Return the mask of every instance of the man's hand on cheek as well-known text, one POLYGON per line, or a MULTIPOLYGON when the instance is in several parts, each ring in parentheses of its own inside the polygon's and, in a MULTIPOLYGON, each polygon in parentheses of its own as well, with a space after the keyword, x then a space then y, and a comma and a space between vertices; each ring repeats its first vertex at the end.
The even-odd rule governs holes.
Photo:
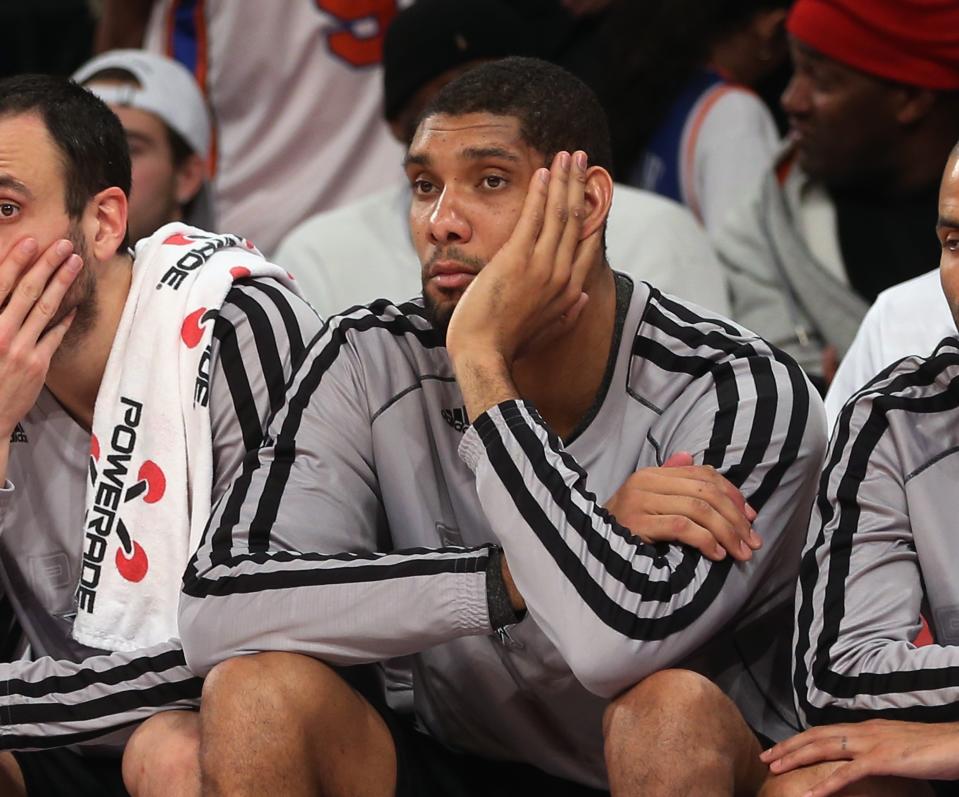
POLYGON ((533 176, 520 217, 509 239, 468 287, 452 315, 447 334, 447 346, 471 416, 476 417, 494 404, 516 396, 509 377, 515 357, 533 342, 575 323, 588 297, 581 291, 593 259, 578 246, 586 211, 584 193, 587 166, 585 153, 557 153, 549 170, 539 168, 533 176))
POLYGON ((51 328, 47 328, 59 309, 62 299, 80 271, 83 263, 68 240, 56 241, 41 253, 35 239, 28 238, 18 242, 0 263, 0 437, 8 438, 17 424, 33 405, 43 385, 53 356, 73 320, 73 313, 51 328))

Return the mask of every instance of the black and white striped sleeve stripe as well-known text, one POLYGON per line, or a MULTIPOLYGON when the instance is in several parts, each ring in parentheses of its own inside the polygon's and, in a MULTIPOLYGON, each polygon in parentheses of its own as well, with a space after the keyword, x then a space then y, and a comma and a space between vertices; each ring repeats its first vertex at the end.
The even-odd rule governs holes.
MULTIPOLYGON (((588 477, 528 402, 505 402, 477 419, 461 445, 461 454, 476 473, 477 489, 491 525, 502 543, 514 579, 530 611, 583 684, 598 695, 611 696, 696 650, 742 610, 758 588, 785 604, 792 597, 794 571, 771 575, 781 564, 783 550, 797 555, 806 519, 800 503, 811 499, 826 437, 820 412, 811 415, 809 386, 788 357, 780 363, 770 351, 715 360, 689 352, 689 342, 672 345, 659 340, 653 347, 675 375, 701 371, 713 388, 682 421, 679 434, 668 442, 670 449, 698 452, 701 460, 727 474, 761 513, 755 525, 767 544, 748 565, 733 565, 730 558, 715 564, 683 545, 645 545, 598 505, 588 477)), ((702 345, 711 349, 725 341, 733 348, 742 346, 717 330, 702 345)))
POLYGON ((21 661, 0 665, 0 748, 21 750, 54 748, 91 741, 140 722, 161 710, 197 708, 203 682, 189 671, 178 642, 172 641, 147 649, 129 653, 112 653, 90 658, 80 663, 42 658, 35 661, 21 661))
MULTIPOLYGON (((887 369, 846 403, 837 420, 811 519, 802 560, 797 597, 793 684, 802 720, 808 726, 877 718, 938 722, 959 720, 959 658, 954 647, 944 645, 914 646, 924 599, 924 578, 910 513, 916 509, 906 496, 912 469, 901 459, 920 429, 940 428, 943 441, 949 438, 959 407, 959 391, 954 380, 945 384, 941 378, 945 368, 959 374, 959 359, 954 348, 946 348, 924 361, 904 361, 887 369)), ((953 534, 950 527, 929 530, 944 535, 953 534)))
POLYGON ((270 417, 282 406, 287 386, 296 367, 302 359, 308 342, 318 334, 322 324, 309 305, 273 280, 261 278, 238 281, 230 290, 214 322, 209 391, 209 403, 214 451, 214 499, 225 490, 246 453, 260 445, 270 417))
POLYGON ((311 344, 288 389, 285 402, 272 420, 264 446, 245 457, 234 484, 217 503, 200 547, 185 573, 180 619, 181 634, 189 663, 201 674, 223 659, 254 650, 280 650, 304 653, 335 664, 353 664, 380 660, 419 651, 461 635, 489 633, 485 578, 489 547, 382 552, 387 534, 373 462, 371 422, 362 370, 347 339, 351 333, 419 336, 423 345, 439 345, 428 325, 385 303, 335 316, 311 344))

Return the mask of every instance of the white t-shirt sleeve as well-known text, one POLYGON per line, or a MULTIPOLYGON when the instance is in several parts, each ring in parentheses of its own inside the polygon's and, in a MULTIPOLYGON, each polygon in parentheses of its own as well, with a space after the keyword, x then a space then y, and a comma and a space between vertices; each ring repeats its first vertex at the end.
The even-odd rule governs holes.
MULTIPOLYGON (((714 90, 723 92, 711 104, 699 123, 694 117, 684 134, 684 139, 695 135, 692 164, 682 163, 684 194, 685 203, 697 211, 710 234, 720 225, 729 209, 742 201, 743 197, 758 183, 769 166, 780 145, 779 134, 770 111, 758 97, 748 90, 736 87, 722 87, 714 90)), ((711 98, 707 96, 703 102, 709 102, 711 98)))
POLYGON ((890 363, 886 362, 883 354, 882 337, 884 333, 885 303, 881 295, 867 313, 847 353, 841 362, 824 400, 828 428, 831 432, 841 410, 850 397, 890 363))

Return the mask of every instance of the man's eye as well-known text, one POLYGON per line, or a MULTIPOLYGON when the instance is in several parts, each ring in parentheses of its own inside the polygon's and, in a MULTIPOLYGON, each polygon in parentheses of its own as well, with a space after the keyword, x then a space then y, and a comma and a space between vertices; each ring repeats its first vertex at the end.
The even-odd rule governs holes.
POLYGON ((484 178, 484 184, 487 188, 491 188, 493 189, 501 187, 505 182, 505 178, 495 175, 489 175, 484 178))
POLYGON ((0 217, 11 218, 19 212, 19 208, 17 205, 10 203, 0 203, 0 217))

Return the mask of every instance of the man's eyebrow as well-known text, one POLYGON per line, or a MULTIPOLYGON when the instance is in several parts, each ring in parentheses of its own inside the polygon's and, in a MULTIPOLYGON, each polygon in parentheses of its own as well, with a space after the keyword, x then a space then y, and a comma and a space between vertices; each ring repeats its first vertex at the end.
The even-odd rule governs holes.
POLYGON ((947 217, 939 216, 936 226, 936 230, 949 229, 959 229, 959 219, 955 219, 947 217))
POLYGON ((521 159, 514 153, 501 147, 492 146, 490 147, 470 147, 463 150, 461 154, 466 158, 470 160, 481 160, 489 158, 498 158, 514 162, 518 162, 521 159))
POLYGON ((426 166, 430 165, 431 160, 428 154, 424 153, 407 153, 404 159, 403 165, 405 169, 408 165, 415 165, 426 166))
POLYGON ((4 174, 0 174, 0 188, 14 191, 31 200, 34 196, 24 183, 9 175, 4 174))

